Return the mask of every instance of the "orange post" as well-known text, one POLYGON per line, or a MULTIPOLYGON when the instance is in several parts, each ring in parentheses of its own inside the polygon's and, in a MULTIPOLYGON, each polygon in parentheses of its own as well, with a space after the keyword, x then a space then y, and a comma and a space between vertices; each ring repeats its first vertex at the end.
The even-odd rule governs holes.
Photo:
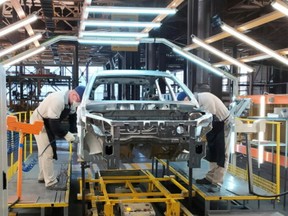
POLYGON ((43 121, 35 121, 34 124, 31 124, 19 122, 16 116, 7 116, 7 130, 19 132, 20 138, 19 146, 18 151, 18 164, 17 183, 17 196, 19 200, 21 199, 22 195, 22 166, 23 154, 24 140, 25 134, 39 134, 42 129, 44 124, 43 121))

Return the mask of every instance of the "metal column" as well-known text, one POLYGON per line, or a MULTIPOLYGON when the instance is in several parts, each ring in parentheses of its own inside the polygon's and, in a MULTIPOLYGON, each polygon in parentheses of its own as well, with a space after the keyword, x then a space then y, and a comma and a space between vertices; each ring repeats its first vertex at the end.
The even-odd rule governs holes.
POLYGON ((79 85, 79 65, 78 60, 79 56, 78 49, 78 42, 75 42, 75 46, 74 59, 72 79, 72 87, 73 89, 79 85))
POLYGON ((7 186, 8 184, 6 176, 7 172, 7 141, 6 116, 7 112, 6 99, 6 76, 4 68, 0 65, 0 86, 2 86, 0 90, 0 94, 2 99, 0 105, 0 140, 1 140, 0 145, 0 173, 0 215, 4 215, 2 216, 8 215, 8 211, 7 192, 7 186))
MULTIPOLYGON (((195 4, 193 8, 193 13, 195 13, 197 17, 194 23, 197 22, 197 26, 196 31, 192 32, 202 39, 207 38, 208 35, 209 37, 210 29, 210 10, 208 10, 209 6, 209 1, 207 0, 197 0, 197 3, 193 3, 195 4)), ((211 74, 207 73, 206 69, 202 68, 204 67, 197 66, 197 70, 196 71, 197 75, 196 79, 196 83, 207 83, 207 80, 210 79, 211 74)), ((208 56, 209 56, 208 52, 207 52, 202 49, 198 49, 197 52, 197 56, 204 60, 208 61, 208 56)))
MULTIPOLYGON (((220 98, 222 98, 223 94, 221 93, 223 92, 222 88, 223 78, 212 74, 210 76, 210 80, 209 84, 211 89, 211 92, 220 98)), ((212 2, 211 1, 210 9, 208 9, 211 15, 217 15, 223 9, 224 5, 224 4, 222 0, 216 0, 212 2)), ((208 29, 210 29, 210 33, 211 35, 215 35, 221 32, 221 29, 214 24, 211 25, 211 21, 210 23, 207 23, 207 28, 209 34, 209 30, 208 29)), ((213 42, 213 47, 214 47, 220 50, 223 50, 223 43, 222 41, 218 41, 214 43, 213 42)), ((219 57, 215 56, 216 55, 212 55, 210 56, 211 62, 215 62, 219 61, 219 57)), ((229 94, 230 92, 232 93, 231 89, 228 90, 229 94)), ((230 80, 228 80, 228 83, 230 83, 230 80)))
POLYGON ((146 44, 145 56, 146 60, 146 69, 149 70, 155 70, 157 69, 156 60, 156 44, 150 43, 151 44, 146 44))
POLYGON ((167 48, 168 47, 163 44, 159 44, 158 53, 159 57, 158 55, 158 70, 161 71, 166 71, 167 69, 167 61, 168 63, 167 59, 166 54, 168 52, 167 48))
MULTIPOLYGON (((187 44, 191 44, 192 42, 191 34, 192 36, 193 32, 196 32, 197 30, 197 13, 195 13, 193 12, 197 10, 198 1, 196 0, 188 0, 187 5, 187 44)), ((193 65, 189 60, 186 60, 186 67, 184 73, 184 82, 187 86, 189 89, 193 91, 193 89, 196 84, 196 73, 197 67, 194 63, 193 65)), ((195 48, 192 52, 195 56, 197 52, 197 51, 195 48)))

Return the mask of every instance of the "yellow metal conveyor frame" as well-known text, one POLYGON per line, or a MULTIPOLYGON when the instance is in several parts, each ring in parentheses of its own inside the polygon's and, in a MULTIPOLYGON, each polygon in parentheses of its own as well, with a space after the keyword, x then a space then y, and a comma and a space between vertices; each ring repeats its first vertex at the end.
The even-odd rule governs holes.
MULTIPOLYGON (((85 183, 92 183, 98 188, 94 191, 94 187, 90 187, 90 193, 85 195, 85 200, 93 202, 104 202, 104 208, 105 216, 110 216, 114 215, 113 208, 115 204, 124 203, 166 203, 166 210, 165 215, 180 216, 181 205, 178 200, 181 200, 188 196, 188 190, 177 181, 174 176, 165 176, 160 178, 152 176, 154 175, 146 170, 139 170, 140 175, 133 175, 129 176, 125 175, 121 176, 121 170, 110 170, 111 175, 100 176, 98 179, 94 179, 90 178, 85 179, 85 183), (114 186, 112 185, 120 186, 129 190, 131 192, 125 193, 117 193, 114 191, 109 191, 108 187, 114 186), (175 193, 171 192, 161 183, 168 182, 172 184, 178 188, 181 192, 175 193), (140 192, 135 189, 135 184, 140 184, 147 188, 147 191, 140 192), (94 195, 96 191, 98 195, 94 195), (114 174, 117 173, 117 176, 114 174)), ((76 196, 80 201, 82 198, 82 179, 79 179, 80 193, 76 196)))

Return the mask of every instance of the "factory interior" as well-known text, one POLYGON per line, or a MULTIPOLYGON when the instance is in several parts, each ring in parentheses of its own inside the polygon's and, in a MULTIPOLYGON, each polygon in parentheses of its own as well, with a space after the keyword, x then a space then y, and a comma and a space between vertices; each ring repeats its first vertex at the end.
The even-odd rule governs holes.
POLYGON ((0 0, 0 93, 1 97, 0 134, 0 216, 115 216, 186 216, 243 215, 283 216, 288 214, 288 77, 288 0, 0 0))

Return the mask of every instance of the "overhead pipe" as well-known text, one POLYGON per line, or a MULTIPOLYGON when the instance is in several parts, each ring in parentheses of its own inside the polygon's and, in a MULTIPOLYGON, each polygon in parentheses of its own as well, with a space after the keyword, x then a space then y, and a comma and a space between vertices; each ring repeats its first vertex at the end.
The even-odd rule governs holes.
MULTIPOLYGON (((173 51, 179 53, 177 54, 182 54, 182 56, 197 64, 216 74, 220 75, 229 79, 233 81, 233 85, 234 85, 233 91, 234 95, 238 95, 238 78, 229 73, 213 66, 209 63, 206 61, 187 51, 166 39, 160 38, 143 38, 138 41, 141 43, 161 43, 173 49, 173 51)), ((46 47, 51 45, 60 41, 78 41, 78 38, 75 36, 71 36, 63 35, 61 36, 57 36, 41 44, 41 46, 46 47)), ((2 65, 6 65, 18 58, 25 56, 36 48, 34 48, 25 51, 9 59, 2 62, 1 63, 2 65)))

